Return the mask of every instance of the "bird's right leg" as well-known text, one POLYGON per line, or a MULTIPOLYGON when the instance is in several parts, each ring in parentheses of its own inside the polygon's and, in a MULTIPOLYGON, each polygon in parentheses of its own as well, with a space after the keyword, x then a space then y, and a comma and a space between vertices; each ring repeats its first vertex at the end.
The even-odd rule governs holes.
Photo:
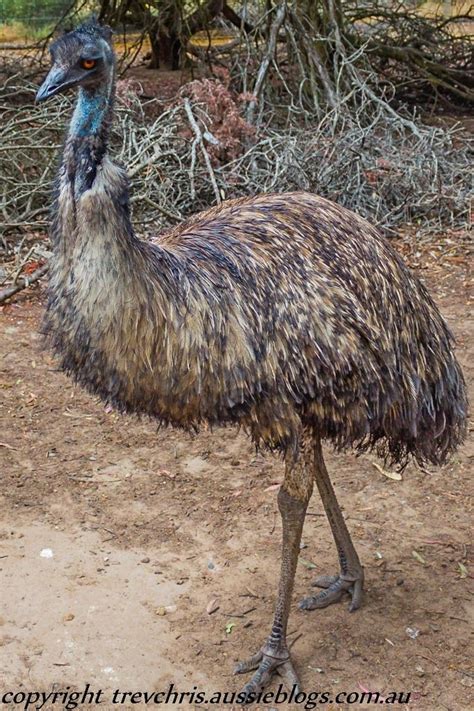
MULTIPOLYGON (((284 481, 278 495, 278 503, 282 519, 283 537, 280 581, 276 607, 271 632, 264 646, 248 661, 238 664, 234 673, 245 673, 256 669, 252 677, 239 694, 243 703, 250 703, 254 698, 268 683, 275 673, 282 677, 290 689, 299 686, 298 679, 293 667, 286 641, 286 633, 295 574, 299 554, 302 531, 307 507, 313 486, 313 471, 307 460, 308 454, 301 452, 297 461, 287 457, 284 481)), ((308 443, 309 456, 311 456, 311 448, 308 443)))
POLYGON ((300 609, 309 610, 323 608, 340 600, 344 593, 348 593, 352 596, 349 608, 351 612, 357 610, 361 603, 364 578, 363 569, 343 517, 323 458, 320 438, 315 436, 314 447, 314 458, 316 482, 335 541, 340 563, 340 575, 319 577, 313 582, 314 586, 323 588, 323 591, 316 595, 305 598, 299 603, 300 609))

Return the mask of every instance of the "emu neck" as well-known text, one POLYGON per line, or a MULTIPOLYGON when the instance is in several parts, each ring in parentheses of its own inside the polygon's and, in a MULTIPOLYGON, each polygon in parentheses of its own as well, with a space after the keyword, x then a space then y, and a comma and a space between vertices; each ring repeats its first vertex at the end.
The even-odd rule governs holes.
POLYGON ((107 115, 111 110, 112 99, 109 85, 103 85, 93 90, 80 87, 79 91, 78 98, 70 127, 69 136, 74 139, 78 139, 99 136, 107 128, 106 123, 107 115))
POLYGON ((112 66, 108 79, 97 87, 89 88, 80 88, 76 105, 69 129, 64 155, 64 164, 69 178, 73 186, 76 199, 86 190, 90 188, 95 178, 97 169, 107 151, 110 126, 112 121, 115 87, 114 69, 112 66))

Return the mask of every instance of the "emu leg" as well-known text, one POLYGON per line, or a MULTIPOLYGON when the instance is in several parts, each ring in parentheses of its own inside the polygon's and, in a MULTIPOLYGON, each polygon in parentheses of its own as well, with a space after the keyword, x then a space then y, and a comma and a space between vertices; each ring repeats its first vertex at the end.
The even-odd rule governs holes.
POLYGON ((318 437, 314 446, 316 482, 336 544, 339 558, 341 571, 339 575, 331 576, 323 576, 315 580, 312 585, 326 589, 316 595, 305 598, 298 604, 301 609, 310 610, 323 608, 340 600, 344 593, 348 592, 352 598, 349 607, 349 611, 355 611, 361 604, 364 576, 363 569, 347 528, 325 465, 322 453, 321 442, 318 437))
POLYGON ((278 596, 271 633, 262 649, 249 660, 236 666, 234 673, 245 673, 257 669, 250 680, 243 688, 240 694, 243 703, 252 703, 252 695, 257 694, 266 686, 275 672, 283 678, 290 688, 299 686, 298 678, 292 664, 286 641, 287 625, 303 526, 308 502, 312 491, 312 473, 303 465, 296 468, 304 474, 295 481, 295 473, 293 469, 291 478, 287 474, 278 495, 278 504, 282 519, 283 533, 281 569, 278 596))

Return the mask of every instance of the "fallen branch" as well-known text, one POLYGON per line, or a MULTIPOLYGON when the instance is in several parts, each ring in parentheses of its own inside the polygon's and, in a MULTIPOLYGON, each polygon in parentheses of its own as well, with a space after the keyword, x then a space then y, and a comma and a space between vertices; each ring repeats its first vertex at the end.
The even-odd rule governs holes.
POLYGON ((0 304, 19 292, 36 282, 48 272, 49 265, 46 263, 33 272, 31 275, 18 278, 15 283, 1 290, 0 291, 0 304))

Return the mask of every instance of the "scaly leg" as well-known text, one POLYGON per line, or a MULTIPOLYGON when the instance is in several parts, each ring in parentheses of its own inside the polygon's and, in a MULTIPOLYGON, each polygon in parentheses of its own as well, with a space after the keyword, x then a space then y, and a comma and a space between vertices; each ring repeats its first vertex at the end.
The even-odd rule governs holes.
POLYGON ((345 591, 351 595, 350 612, 355 611, 361 604, 364 575, 361 564, 343 517, 323 459, 320 437, 314 441, 314 452, 316 476, 316 482, 335 541, 339 557, 341 571, 339 575, 333 576, 323 576, 315 580, 312 585, 326 589, 316 595, 305 598, 299 604, 301 609, 310 610, 325 607, 340 600, 345 591))
POLYGON ((290 688, 299 686, 298 678, 294 670, 286 642, 286 634, 295 574, 300 547, 301 537, 308 502, 312 492, 313 473, 303 454, 297 462, 287 461, 284 482, 278 494, 278 504, 282 519, 283 533, 281 570, 278 596, 271 633, 262 649, 249 660, 237 665, 234 673, 244 673, 256 669, 255 673, 241 691, 242 704, 252 702, 252 694, 258 694, 268 683, 275 672, 282 676, 290 688))

